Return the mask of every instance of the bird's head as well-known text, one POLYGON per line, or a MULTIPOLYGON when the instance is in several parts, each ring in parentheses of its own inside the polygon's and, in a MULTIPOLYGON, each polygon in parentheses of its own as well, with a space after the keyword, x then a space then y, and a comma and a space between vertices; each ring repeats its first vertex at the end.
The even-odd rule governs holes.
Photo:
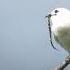
POLYGON ((62 8, 57 8, 53 10, 48 14, 49 15, 44 17, 47 18, 47 17, 51 19, 52 23, 55 23, 57 21, 58 23, 60 19, 60 22, 64 20, 65 20, 65 18, 70 16, 70 11, 68 9, 62 8))

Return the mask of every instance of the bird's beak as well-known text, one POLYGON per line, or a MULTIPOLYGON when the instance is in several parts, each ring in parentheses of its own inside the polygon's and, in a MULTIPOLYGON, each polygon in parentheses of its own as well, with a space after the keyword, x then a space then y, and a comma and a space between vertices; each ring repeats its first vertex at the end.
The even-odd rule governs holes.
POLYGON ((49 18, 53 15, 49 14, 46 16, 45 17, 45 18, 49 18))

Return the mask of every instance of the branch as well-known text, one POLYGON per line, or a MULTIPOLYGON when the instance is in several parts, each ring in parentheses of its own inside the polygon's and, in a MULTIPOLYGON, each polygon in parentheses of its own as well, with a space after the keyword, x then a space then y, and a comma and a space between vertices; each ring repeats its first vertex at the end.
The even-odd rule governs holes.
POLYGON ((69 56, 65 58, 65 60, 60 66, 55 68, 55 70, 64 70, 70 63, 70 54, 69 56))

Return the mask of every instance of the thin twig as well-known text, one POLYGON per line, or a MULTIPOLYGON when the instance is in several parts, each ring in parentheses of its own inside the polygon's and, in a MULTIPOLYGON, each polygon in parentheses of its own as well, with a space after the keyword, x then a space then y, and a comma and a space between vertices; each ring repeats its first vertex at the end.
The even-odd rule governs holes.
POLYGON ((70 63, 70 56, 69 56, 67 57, 66 57, 65 61, 58 67, 55 68, 55 70, 64 70, 70 63))

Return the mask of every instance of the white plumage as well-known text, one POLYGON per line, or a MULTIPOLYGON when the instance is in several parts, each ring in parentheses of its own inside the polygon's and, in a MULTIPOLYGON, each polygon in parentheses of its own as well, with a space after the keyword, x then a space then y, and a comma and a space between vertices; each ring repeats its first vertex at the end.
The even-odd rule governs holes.
POLYGON ((63 48, 69 52, 70 52, 70 10, 63 8, 58 8, 54 9, 51 13, 50 12, 51 16, 50 18, 52 23, 51 22, 52 27, 51 25, 51 30, 53 34, 55 39, 63 48))

